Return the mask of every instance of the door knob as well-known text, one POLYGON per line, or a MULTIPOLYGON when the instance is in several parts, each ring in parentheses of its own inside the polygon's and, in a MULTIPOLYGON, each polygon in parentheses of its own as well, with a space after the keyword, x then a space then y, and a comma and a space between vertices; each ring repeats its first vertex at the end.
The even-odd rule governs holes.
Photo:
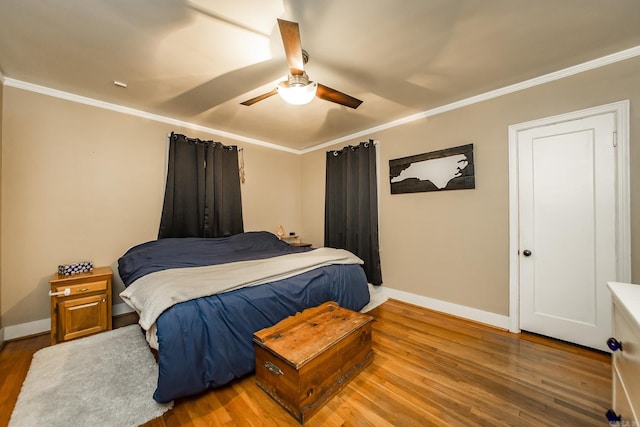
POLYGON ((531 256, 532 252, 529 250, 524 250, 523 253, 523 255, 527 257, 531 256))
POLYGON ((615 338, 613 337, 612 337, 607 340, 607 346, 613 351, 618 351, 618 350, 622 351, 622 343, 615 338))

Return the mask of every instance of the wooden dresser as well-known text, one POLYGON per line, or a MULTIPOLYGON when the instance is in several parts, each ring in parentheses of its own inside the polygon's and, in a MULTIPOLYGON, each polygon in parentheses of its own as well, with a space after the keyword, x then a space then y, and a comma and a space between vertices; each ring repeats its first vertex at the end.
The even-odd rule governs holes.
POLYGON ((610 282, 608 286, 612 293, 613 309, 613 335, 607 343, 612 352, 612 369, 613 391, 612 400, 613 408, 606 414, 610 423, 622 425, 635 425, 640 426, 640 308, 640 285, 624 283, 610 282))
POLYGON ((51 345, 112 329, 112 270, 108 267, 96 267, 92 272, 68 276, 55 274, 50 278, 51 320, 51 345))

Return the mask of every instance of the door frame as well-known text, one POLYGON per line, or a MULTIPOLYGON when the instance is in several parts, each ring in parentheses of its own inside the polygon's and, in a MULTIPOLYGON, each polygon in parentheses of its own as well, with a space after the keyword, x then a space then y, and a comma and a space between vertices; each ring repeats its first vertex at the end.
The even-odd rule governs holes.
POLYGON ((519 251, 519 206, 518 133, 533 128, 575 120, 586 117, 610 113, 614 113, 616 133, 614 139, 617 146, 616 159, 616 240, 617 262, 616 268, 617 276, 616 280, 622 282, 630 282, 631 278, 630 194, 630 186, 629 173, 630 168, 629 149, 629 112, 630 104, 629 99, 604 105, 512 125, 508 126, 509 177, 509 331, 516 333, 520 332, 520 278, 519 264, 520 260, 519 251))

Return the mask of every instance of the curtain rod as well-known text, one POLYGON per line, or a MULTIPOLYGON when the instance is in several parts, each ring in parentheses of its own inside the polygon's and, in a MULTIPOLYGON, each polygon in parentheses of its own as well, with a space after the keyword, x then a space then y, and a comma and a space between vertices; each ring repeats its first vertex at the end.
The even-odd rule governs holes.
MULTIPOLYGON (((235 146, 237 151, 241 151, 245 150, 241 147, 236 146, 238 145, 232 145, 228 147, 232 147, 235 146)), ((174 133, 175 132, 170 132, 167 134, 167 138, 169 142, 171 137, 174 133)), ((215 141, 211 140, 211 142, 222 144, 223 146, 227 146, 226 145, 219 141, 215 141)), ((198 138, 191 138, 184 135, 187 139, 200 139, 198 138)))
POLYGON ((334 155, 348 148, 354 149, 358 148, 360 144, 365 144, 365 148, 368 144, 372 144, 375 146, 379 145, 377 140, 370 139, 367 141, 363 141, 356 145, 352 146, 353 145, 348 145, 340 149, 328 150, 327 149, 327 153, 334 153, 334 155))

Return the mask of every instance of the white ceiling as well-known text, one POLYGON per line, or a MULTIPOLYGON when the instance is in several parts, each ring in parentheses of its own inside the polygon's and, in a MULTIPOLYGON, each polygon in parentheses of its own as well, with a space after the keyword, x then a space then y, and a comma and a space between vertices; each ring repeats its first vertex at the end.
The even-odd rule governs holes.
POLYGON ((225 0, 0 0, 0 72, 8 79, 39 85, 294 149, 300 150, 360 132, 431 109, 609 55, 640 45, 640 0, 225 0), (355 110, 318 99, 305 106, 290 106, 275 95, 248 108, 239 103, 272 89, 288 72, 276 17, 299 22, 303 47, 311 57, 306 69, 311 79, 365 101, 355 110), (128 84, 126 90, 113 84, 114 80, 128 84))

